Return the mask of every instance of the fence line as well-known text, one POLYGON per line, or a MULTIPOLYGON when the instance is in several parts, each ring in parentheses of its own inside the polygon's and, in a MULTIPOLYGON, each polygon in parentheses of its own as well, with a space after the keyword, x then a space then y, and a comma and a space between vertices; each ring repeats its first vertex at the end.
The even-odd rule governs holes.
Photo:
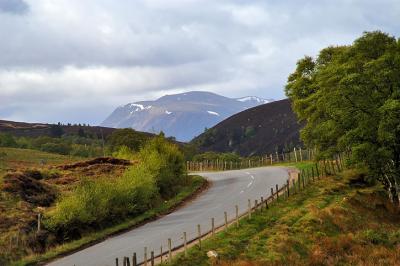
POLYGON ((309 149, 295 148, 290 152, 277 152, 268 154, 261 156, 249 158, 243 158, 239 160, 235 161, 217 160, 187 161, 186 164, 187 171, 216 171, 235 170, 247 168, 265 166, 272 165, 278 163, 285 163, 306 161, 315 160, 315 149, 309 149))
MULTIPOLYGON (((154 251, 151 251, 151 257, 150 262, 145 259, 141 262, 134 264, 136 261, 136 253, 133 253, 132 262, 132 266, 143 265, 154 265, 156 258, 163 263, 163 257, 167 256, 169 262, 172 260, 173 252, 184 248, 184 256, 187 256, 187 249, 189 245, 198 242, 197 246, 201 250, 201 240, 207 237, 213 237, 216 231, 224 230, 233 225, 236 227, 240 226, 239 220, 244 218, 251 219, 251 214, 257 212, 259 208, 262 211, 269 208, 274 202, 283 201, 305 189, 307 185, 318 180, 324 176, 340 172, 344 169, 343 164, 342 157, 338 156, 337 158, 327 161, 326 160, 315 163, 310 170, 303 170, 298 172, 294 178, 290 176, 286 183, 279 189, 277 184, 274 191, 273 186, 271 189, 271 195, 265 198, 263 197, 254 200, 255 205, 251 205, 251 199, 247 199, 250 205, 247 211, 240 214, 238 212, 238 206, 235 205, 236 214, 233 219, 228 220, 227 215, 225 210, 221 210, 225 218, 224 222, 216 226, 215 226, 213 216, 210 219, 212 225, 210 230, 201 231, 200 225, 197 225, 197 229, 198 235, 188 240, 185 232, 182 232, 184 240, 184 243, 174 246, 170 239, 168 239, 168 250, 163 252, 161 247, 161 253, 154 257, 154 251)), ((129 257, 123 257, 123 266, 130 266, 129 261, 129 257)), ((118 266, 118 258, 116 258, 116 266, 118 266)))

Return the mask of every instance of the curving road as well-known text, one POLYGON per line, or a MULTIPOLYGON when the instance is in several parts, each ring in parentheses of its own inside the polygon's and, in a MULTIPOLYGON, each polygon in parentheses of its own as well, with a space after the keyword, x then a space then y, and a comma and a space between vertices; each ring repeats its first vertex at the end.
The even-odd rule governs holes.
POLYGON ((182 232, 186 231, 188 240, 194 239, 197 234, 197 224, 200 224, 202 232, 211 230, 211 217, 215 217, 215 224, 220 225, 224 223, 224 211, 227 211, 229 221, 235 217, 235 205, 239 205, 239 214, 245 213, 247 209, 248 199, 255 200, 262 196, 266 199, 270 194, 270 188, 277 184, 283 186, 288 178, 287 169, 282 167, 264 167, 222 172, 206 172, 198 174, 209 179, 212 183, 211 187, 192 202, 176 211, 157 220, 117 236, 111 237, 102 242, 52 262, 47 265, 84 266, 92 265, 101 266, 114 266, 116 256, 121 261, 124 256, 131 257, 133 252, 137 253, 139 262, 143 260, 144 247, 148 247, 148 252, 154 250, 155 255, 159 255, 161 245, 166 252, 168 246, 167 239, 171 237, 173 247, 183 244, 182 232))

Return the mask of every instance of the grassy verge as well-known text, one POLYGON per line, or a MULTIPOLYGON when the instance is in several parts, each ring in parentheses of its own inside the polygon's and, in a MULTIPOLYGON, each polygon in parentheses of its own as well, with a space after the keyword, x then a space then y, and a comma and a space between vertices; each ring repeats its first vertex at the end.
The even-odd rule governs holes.
MULTIPOLYGON (((338 176, 326 177, 311 184, 304 190, 291 196, 288 200, 274 203, 268 210, 259 211, 251 220, 241 219, 239 228, 230 227, 228 231, 219 233, 214 237, 202 242, 201 251, 197 246, 190 248, 187 259, 181 254, 176 257, 171 265, 212 265, 213 263, 206 255, 207 251, 213 250, 217 252, 219 260, 219 265, 396 265, 400 260, 400 215, 393 210, 387 199, 386 192, 378 185, 372 186, 356 184, 349 182, 352 169, 338 176)), ((303 167, 307 167, 307 163, 303 163, 303 167)))
POLYGON ((295 168, 299 170, 307 170, 311 169, 311 167, 315 166, 315 163, 311 161, 302 161, 304 162, 300 162, 282 163, 272 165, 274 166, 282 166, 291 167, 295 168))
POLYGON ((13 264, 14 265, 36 265, 53 259, 62 255, 68 254, 90 245, 101 241, 108 237, 128 230, 136 227, 144 223, 166 214, 172 211, 184 203, 184 201, 190 198, 197 192, 205 188, 207 184, 206 180, 199 176, 193 176, 190 183, 179 192, 180 193, 168 201, 164 202, 163 204, 140 215, 131 219, 126 220, 121 223, 98 232, 87 235, 78 240, 53 248, 42 254, 34 255, 25 258, 13 264))

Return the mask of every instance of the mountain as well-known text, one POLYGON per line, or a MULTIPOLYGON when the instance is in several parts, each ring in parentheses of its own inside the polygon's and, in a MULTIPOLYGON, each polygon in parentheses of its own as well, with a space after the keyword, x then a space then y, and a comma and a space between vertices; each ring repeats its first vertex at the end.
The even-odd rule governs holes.
POLYGON ((127 104, 119 107, 110 114, 100 126, 119 128, 132 128, 139 131, 144 131, 154 133, 162 131, 168 136, 172 136, 181 141, 188 141, 203 132, 207 128, 211 127, 230 116, 234 114, 252 107, 272 101, 252 96, 234 99, 215 94, 210 92, 193 91, 184 93, 164 96, 154 101, 143 101, 127 104))
POLYGON ((196 144, 201 151, 230 152, 235 152, 243 156, 268 154, 284 150, 291 149, 295 146, 301 145, 299 137, 299 132, 301 126, 291 108, 290 100, 286 99, 262 105, 246 110, 232 116, 216 125, 191 141, 196 144))

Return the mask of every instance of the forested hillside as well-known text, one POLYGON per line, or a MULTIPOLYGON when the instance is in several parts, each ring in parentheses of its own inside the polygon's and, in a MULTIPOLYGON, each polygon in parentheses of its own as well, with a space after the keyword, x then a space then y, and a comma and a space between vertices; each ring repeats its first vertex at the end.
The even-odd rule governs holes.
POLYGON ((198 146, 201 151, 229 152, 234 152, 244 156, 261 155, 271 153, 292 150, 293 147, 301 145, 299 138, 299 131, 301 126, 291 108, 291 104, 289 100, 285 99, 249 109, 232 116, 213 127, 205 131, 205 132, 191 141, 198 146))

